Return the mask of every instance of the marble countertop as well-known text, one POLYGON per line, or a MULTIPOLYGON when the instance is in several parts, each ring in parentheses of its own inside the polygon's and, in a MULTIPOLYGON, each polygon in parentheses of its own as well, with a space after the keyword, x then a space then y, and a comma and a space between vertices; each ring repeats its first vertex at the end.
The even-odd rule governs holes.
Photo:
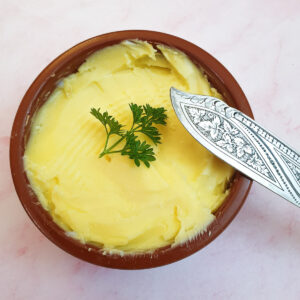
POLYGON ((70 1, 0 0, 0 47, 1 51, 0 84, 0 225, 0 291, 2 299, 179 299, 299 299, 300 287, 297 282, 300 265, 300 209, 255 183, 242 210, 223 234, 203 250, 184 260, 161 268, 137 271, 120 271, 94 266, 79 260, 62 251, 43 236, 28 218, 15 193, 11 178, 8 157, 10 132, 15 112, 26 90, 37 75, 49 62, 62 52, 77 43, 90 37, 111 31, 127 29, 149 29, 175 34, 198 45, 213 55, 225 65, 235 77, 247 96, 257 120, 296 148, 300 150, 300 83, 300 0, 260 0, 242 1, 172 0, 132 1, 126 0, 70 1))

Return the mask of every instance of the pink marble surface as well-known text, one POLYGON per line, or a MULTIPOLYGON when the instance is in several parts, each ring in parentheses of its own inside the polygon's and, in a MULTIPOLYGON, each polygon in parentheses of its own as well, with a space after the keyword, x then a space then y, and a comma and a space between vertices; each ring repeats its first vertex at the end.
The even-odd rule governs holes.
POLYGON ((0 51, 1 55, 0 82, 0 232, 0 299, 199 299, 300 299, 300 288, 298 281, 300 262, 300 210, 255 183, 245 205, 237 217, 224 233, 205 249, 182 261, 157 269, 138 271, 123 271, 106 269, 88 264, 72 257, 55 246, 38 231, 26 215, 15 193, 10 175, 8 156, 10 131, 15 112, 24 93, 36 76, 52 59, 73 45, 87 38, 110 31, 126 29, 149 29, 167 32, 187 39, 205 49, 221 61, 233 74, 247 95, 253 109, 256 119, 282 137, 296 148, 300 149, 300 98, 300 0, 205 1, 201 0, 103 1, 74 1, 0 0, 0 51))

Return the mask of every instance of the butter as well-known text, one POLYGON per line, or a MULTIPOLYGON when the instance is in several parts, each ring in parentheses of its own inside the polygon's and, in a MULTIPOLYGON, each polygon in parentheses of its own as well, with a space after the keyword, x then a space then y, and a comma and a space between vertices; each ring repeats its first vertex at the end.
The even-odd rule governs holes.
POLYGON ((108 251, 137 252, 149 251, 168 245, 175 245, 186 241, 205 229, 214 219, 213 213, 227 196, 226 184, 233 174, 233 169, 211 154, 189 135, 178 120, 172 108, 169 96, 169 88, 173 86, 184 91, 221 97, 210 85, 203 73, 180 51, 160 45, 155 49, 147 42, 132 40, 108 47, 94 53, 82 64, 77 72, 67 77, 57 87, 48 100, 39 111, 33 121, 30 138, 26 147, 24 158, 25 169, 31 185, 43 207, 49 211, 56 223, 71 235, 85 243, 93 243, 102 247, 108 251), (155 107, 164 106, 167 110, 167 125, 159 128, 162 135, 162 144, 154 147, 157 159, 148 170, 145 166, 137 167, 128 157, 117 154, 112 155, 107 158, 97 158, 104 145, 106 134, 102 126, 89 112, 92 107, 101 107, 101 111, 108 110, 119 122, 130 126, 132 119, 128 104, 131 102, 142 105, 148 103, 155 107))

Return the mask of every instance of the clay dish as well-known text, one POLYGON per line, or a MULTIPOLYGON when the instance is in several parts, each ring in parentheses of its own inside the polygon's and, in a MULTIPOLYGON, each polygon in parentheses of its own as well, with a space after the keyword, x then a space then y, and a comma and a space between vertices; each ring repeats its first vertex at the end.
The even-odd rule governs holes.
POLYGON ((200 234, 191 241, 174 247, 170 246, 158 249, 152 253, 119 256, 107 254, 97 247, 89 244, 83 244, 67 235, 52 219, 49 213, 43 209, 30 186, 24 168, 23 159, 24 151, 30 132, 31 120, 37 110, 42 106, 61 79, 76 71, 86 58, 94 52, 107 46, 115 44, 128 39, 138 39, 147 41, 153 44, 164 44, 178 49, 187 54, 195 64, 201 66, 212 85, 221 93, 228 104, 235 107, 251 117, 253 116, 250 106, 241 88, 233 77, 220 62, 196 45, 175 36, 159 32, 139 30, 130 30, 104 34, 87 40, 71 48, 52 61, 38 76, 27 91, 21 102, 15 117, 11 135, 10 150, 10 162, 12 175, 16 191, 25 210, 33 222, 46 237, 63 250, 74 256, 91 263, 106 267, 124 269, 139 269, 156 267, 168 264, 184 258, 198 251, 214 240, 229 224, 237 214, 244 202, 250 189, 252 182, 237 171, 232 182, 230 193, 222 205, 215 213, 216 218, 205 233, 200 234))

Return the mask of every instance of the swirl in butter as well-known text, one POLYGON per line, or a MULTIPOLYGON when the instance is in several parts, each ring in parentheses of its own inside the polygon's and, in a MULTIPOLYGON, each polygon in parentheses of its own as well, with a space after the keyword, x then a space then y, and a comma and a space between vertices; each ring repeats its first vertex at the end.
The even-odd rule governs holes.
POLYGON ((25 169, 31 185, 43 207, 48 210, 57 224, 74 237, 85 243, 93 243, 111 252, 118 251, 129 253, 150 251, 168 245, 175 245, 186 241, 207 228, 214 219, 213 213, 227 196, 226 186, 233 174, 232 168, 212 155, 190 136, 178 120, 172 108, 169 93, 170 86, 189 92, 221 97, 208 81, 201 71, 184 53, 160 44, 155 48, 148 42, 134 40, 107 47, 94 53, 81 65, 77 72, 65 78, 57 87, 36 115, 33 121, 30 138, 26 147, 24 158, 25 169), (91 107, 101 107, 102 111, 106 110, 123 124, 131 124, 131 115, 128 105, 129 101, 141 105, 148 103, 155 107, 164 106, 167 110, 167 125, 159 128, 162 135, 162 143, 155 148, 157 159, 148 170, 145 166, 137 167, 128 157, 117 154, 99 159, 98 156, 103 148, 106 134, 101 125, 89 112, 91 107))

